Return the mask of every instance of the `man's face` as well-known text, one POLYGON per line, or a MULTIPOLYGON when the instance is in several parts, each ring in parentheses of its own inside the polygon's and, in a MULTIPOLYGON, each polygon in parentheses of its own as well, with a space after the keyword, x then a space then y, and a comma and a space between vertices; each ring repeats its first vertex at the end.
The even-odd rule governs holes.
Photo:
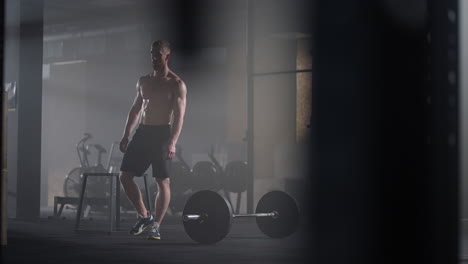
POLYGON ((152 48, 151 51, 151 59, 153 67, 153 69, 158 70, 162 69, 165 65, 166 67, 169 58, 169 54, 162 49, 158 48, 152 48))

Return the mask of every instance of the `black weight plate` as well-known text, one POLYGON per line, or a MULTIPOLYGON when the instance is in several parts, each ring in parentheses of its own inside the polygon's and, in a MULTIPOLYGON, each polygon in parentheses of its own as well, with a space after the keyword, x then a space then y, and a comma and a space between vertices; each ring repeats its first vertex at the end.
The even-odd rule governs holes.
POLYGON ((244 161, 232 161, 227 164, 225 168, 224 175, 224 188, 228 191, 238 193, 245 191, 247 187, 247 163, 244 161))
POLYGON ((258 203, 256 209, 256 213, 270 213, 274 211, 278 212, 279 216, 277 218, 269 217, 257 217, 256 220, 259 229, 266 235, 273 238, 284 238, 294 233, 298 226, 299 214, 299 210, 295 199, 286 193, 281 191, 271 191, 263 196, 258 203))
POLYGON ((183 215, 188 215, 192 214, 199 215, 208 215, 203 221, 195 220, 183 221, 184 228, 189 237, 195 241, 204 244, 213 244, 223 239, 229 232, 231 226, 232 210, 228 202, 221 196, 215 192, 207 190, 203 190, 192 195, 188 200, 183 211, 183 215))
POLYGON ((195 164, 192 170, 192 186, 194 190, 210 190, 217 191, 221 189, 220 187, 218 173, 215 166, 212 162, 206 161, 200 161, 195 164))

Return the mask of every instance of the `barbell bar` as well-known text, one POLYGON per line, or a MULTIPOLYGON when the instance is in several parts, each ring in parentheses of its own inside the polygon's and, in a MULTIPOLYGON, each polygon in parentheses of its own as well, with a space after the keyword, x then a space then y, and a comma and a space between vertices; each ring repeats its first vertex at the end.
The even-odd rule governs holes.
POLYGON ((273 238, 282 238, 291 235, 297 228, 299 217, 299 210, 295 199, 286 193, 281 191, 272 191, 264 195, 259 201, 257 205, 256 212, 252 214, 234 214, 230 205, 222 196, 213 191, 205 190, 196 193, 189 198, 184 208, 182 217, 185 231, 194 241, 204 244, 213 244, 223 239, 229 232, 233 218, 248 217, 255 217, 259 229, 266 235, 273 238))
MULTIPOLYGON (((245 217, 274 217, 272 218, 278 217, 278 212, 274 212, 276 211, 269 213, 263 213, 245 214, 232 214, 233 219, 234 218, 245 217)), ((184 215, 183 218, 184 221, 197 220, 203 217, 202 215, 184 215)), ((205 217, 207 217, 206 215, 205 217)))

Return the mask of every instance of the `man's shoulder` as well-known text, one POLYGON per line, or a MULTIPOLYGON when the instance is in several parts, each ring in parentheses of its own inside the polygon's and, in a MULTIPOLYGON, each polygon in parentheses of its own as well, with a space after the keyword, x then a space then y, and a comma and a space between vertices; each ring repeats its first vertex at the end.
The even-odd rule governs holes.
POLYGON ((141 76, 140 76, 138 80, 139 82, 144 81, 150 80, 151 79, 151 75, 149 74, 141 76))
POLYGON ((183 80, 177 75, 173 72, 171 72, 171 81, 175 88, 176 87, 185 86, 185 84, 183 80))
POLYGON ((139 77, 137 83, 137 88, 144 84, 149 82, 150 80, 151 82, 151 76, 149 73, 148 75, 144 75, 139 77))
POLYGON ((180 78, 176 78, 175 80, 174 78, 174 82, 178 87, 182 86, 185 86, 185 82, 181 79, 180 78))

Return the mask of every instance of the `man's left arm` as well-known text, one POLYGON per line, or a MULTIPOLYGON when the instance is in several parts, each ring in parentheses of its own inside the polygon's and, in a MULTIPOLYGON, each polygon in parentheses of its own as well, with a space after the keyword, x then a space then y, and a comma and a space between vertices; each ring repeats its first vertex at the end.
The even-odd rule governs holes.
POLYGON ((176 144, 182 129, 185 112, 186 104, 186 94, 187 92, 185 83, 182 80, 178 81, 173 103, 173 112, 174 110, 173 122, 171 132, 171 136, 169 141, 168 150, 168 158, 171 159, 175 156, 176 148, 176 144))

